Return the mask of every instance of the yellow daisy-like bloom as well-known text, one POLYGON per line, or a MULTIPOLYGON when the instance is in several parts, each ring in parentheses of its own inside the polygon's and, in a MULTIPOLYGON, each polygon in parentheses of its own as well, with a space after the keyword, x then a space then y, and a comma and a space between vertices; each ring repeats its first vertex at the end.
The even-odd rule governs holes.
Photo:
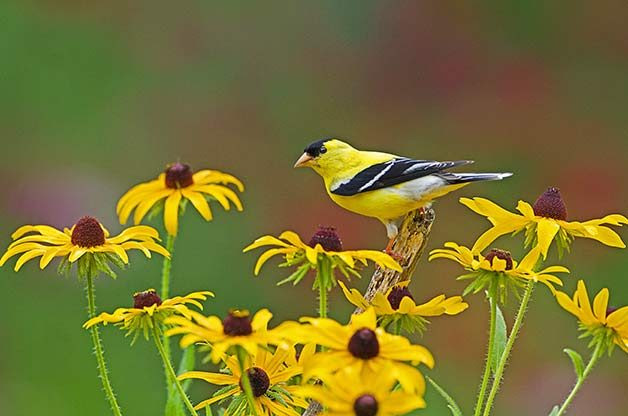
POLYGON ((243 207, 236 193, 226 185, 234 185, 242 193, 244 189, 242 182, 233 176, 228 174, 213 170, 203 170, 193 173, 189 165, 175 163, 167 167, 165 172, 159 175, 157 179, 136 185, 124 194, 118 202, 116 210, 121 224, 125 224, 134 208, 134 223, 139 224, 147 213, 155 206, 159 208, 159 204, 165 198, 163 205, 165 226, 168 233, 173 236, 177 235, 180 204, 183 200, 188 200, 206 221, 211 221, 212 213, 208 203, 208 198, 216 200, 226 210, 230 210, 231 202, 238 211, 242 211, 243 207))
MULTIPOLYGON (((287 384, 291 378, 298 375, 302 370, 298 367, 288 365, 289 356, 294 355, 294 348, 279 347, 273 354, 265 349, 259 348, 256 355, 247 357, 244 367, 247 373, 254 399, 256 414, 263 416, 297 416, 301 413, 294 408, 306 408, 309 404, 304 400, 293 395, 294 387, 287 384)), ((232 398, 231 403, 227 406, 224 416, 248 415, 252 413, 242 387, 242 373, 237 356, 233 355, 224 359, 226 369, 218 373, 191 371, 178 376, 180 380, 191 379, 200 379, 214 385, 224 386, 212 397, 197 404, 194 409, 202 409, 211 404, 220 402, 228 398, 232 398)))
POLYGON ((39 265, 42 270, 56 257, 66 257, 68 266, 90 253, 99 256, 98 261, 85 267, 96 268, 109 274, 113 273, 110 269, 104 268, 103 263, 109 261, 117 264, 121 262, 125 264, 129 261, 127 251, 133 249, 141 250, 149 259, 152 251, 167 257, 171 256, 167 250, 154 241, 159 241, 159 233, 151 227, 145 226, 134 226, 128 228, 115 237, 111 237, 108 231, 94 218, 87 216, 82 218, 70 229, 66 228, 62 231, 46 225, 30 225, 22 226, 12 234, 13 243, 10 244, 7 250, 0 260, 0 267, 10 258, 21 253, 13 270, 18 271, 25 262, 37 257, 41 257, 39 265))
POLYGON ((618 309, 608 308, 609 292, 607 288, 602 289, 595 297, 591 305, 584 281, 580 280, 578 283, 577 288, 572 298, 562 292, 556 292, 556 298, 561 307, 578 318, 581 324, 581 329, 589 336, 593 337, 592 344, 603 343, 602 346, 610 351, 613 346, 617 345, 623 350, 628 353, 628 305, 618 309))
POLYGON ((304 375, 306 379, 326 373, 334 373, 344 368, 353 367, 367 380, 371 380, 385 366, 390 364, 391 372, 405 391, 423 394, 426 385, 421 374, 414 366, 424 363, 431 368, 435 364, 432 355, 424 346, 413 345, 404 337, 387 333, 383 328, 377 326, 377 318, 373 308, 368 308, 364 313, 352 315, 350 323, 344 326, 331 319, 325 318, 301 318, 307 324, 285 323, 277 329, 293 341, 304 343, 315 343, 324 347, 326 351, 318 353, 310 360, 306 362, 304 375), (405 363, 410 361, 412 365, 405 363))
POLYGON ((356 269, 358 265, 367 265, 369 260, 384 268, 402 271, 401 266, 389 255, 379 251, 367 250, 343 251, 341 241, 334 227, 320 227, 308 244, 305 244, 295 232, 285 231, 278 238, 268 235, 259 238, 242 251, 246 252, 260 247, 271 246, 276 246, 262 253, 255 266, 254 272, 256 276, 265 262, 275 255, 283 255, 286 261, 283 265, 289 266, 300 265, 296 272, 279 283, 280 284, 291 281, 296 284, 302 280, 310 269, 329 268, 332 281, 322 283, 328 288, 336 283, 332 270, 338 268, 345 277, 349 277, 349 273, 359 277, 356 269))
POLYGON ((443 314, 456 315, 468 308, 468 304, 464 302, 461 296, 456 296, 448 298, 444 295, 437 296, 425 303, 417 305, 408 287, 410 281, 403 281, 388 290, 385 294, 377 292, 372 302, 367 301, 357 289, 348 289, 341 281, 339 283, 348 301, 359 308, 365 310, 372 306, 379 319, 381 326, 386 327, 393 322, 399 329, 403 329, 409 332, 422 331, 428 322, 425 317, 439 316, 443 314))
POLYGON ((397 380, 394 376, 394 370, 388 366, 384 366, 371 378, 366 379, 354 368, 349 367, 335 374, 324 374, 320 377, 324 385, 308 385, 298 388, 298 394, 321 403, 325 409, 322 414, 329 416, 397 416, 407 414, 413 410, 425 407, 425 402, 420 395, 393 389, 397 380))
POLYGON ((274 331, 267 328, 269 322, 273 314, 267 309, 261 309, 251 318, 248 311, 236 310, 231 311, 223 320, 216 316, 205 316, 192 310, 189 317, 174 316, 166 319, 165 323, 174 326, 165 333, 169 336, 184 334, 180 342, 182 348, 198 342, 211 344, 211 349, 210 359, 215 363, 219 362, 224 354, 232 347, 239 346, 247 351, 249 355, 255 356, 260 345, 264 347, 268 344, 277 345, 283 341, 274 331))
POLYGON ((474 252, 481 252, 500 236, 526 230, 526 247, 535 243, 540 246, 542 256, 546 257, 552 241, 556 238, 560 255, 563 250, 568 250, 574 237, 581 237, 597 240, 608 246, 622 248, 626 247, 620 236, 606 225, 620 226, 628 224, 628 220, 625 216, 618 214, 609 215, 602 218, 582 222, 572 221, 567 221, 567 211, 558 189, 550 188, 539 197, 533 206, 523 201, 518 202, 517 209, 521 214, 513 213, 484 198, 461 198, 460 202, 475 212, 486 217, 494 226, 483 233, 472 248, 474 252))
POLYGON ((511 285, 522 286, 524 282, 531 280, 545 284, 555 294, 554 285, 563 286, 562 280, 552 273, 569 273, 568 269, 562 266, 551 266, 537 272, 533 270, 541 254, 538 246, 531 250, 519 263, 512 258, 509 252, 492 248, 485 256, 474 252, 470 249, 452 242, 447 242, 444 249, 436 249, 430 252, 429 261, 438 258, 443 258, 455 261, 471 273, 460 276, 459 279, 476 279, 463 291, 463 296, 471 292, 476 293, 493 283, 497 284, 497 288, 505 288, 511 285))
POLYGON ((144 332, 144 336, 147 340, 154 325, 160 326, 166 318, 174 314, 181 315, 189 319, 191 318, 191 311, 187 305, 193 305, 202 310, 204 306, 198 301, 205 301, 208 296, 213 297, 213 293, 208 291, 194 292, 184 296, 177 296, 162 301, 153 288, 145 291, 136 293, 133 296, 134 304, 132 308, 119 308, 114 311, 113 314, 103 313, 87 321, 83 326, 86 329, 98 324, 106 325, 109 323, 118 324, 123 329, 128 331, 127 335, 135 333, 134 341, 140 330, 144 332))

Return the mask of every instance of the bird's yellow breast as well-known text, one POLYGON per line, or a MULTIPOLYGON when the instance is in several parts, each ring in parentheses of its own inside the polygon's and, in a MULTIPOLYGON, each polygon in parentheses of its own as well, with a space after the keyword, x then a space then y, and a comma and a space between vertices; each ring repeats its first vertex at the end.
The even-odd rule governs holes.
POLYGON ((394 219, 402 216, 411 211, 419 208, 430 202, 417 201, 406 197, 401 194, 394 191, 394 187, 373 191, 361 193, 350 196, 340 196, 327 191, 332 200, 342 207, 350 211, 363 215, 380 219, 394 219))
POLYGON ((407 182, 397 185, 372 191, 357 194, 350 196, 342 196, 334 194, 326 187, 327 193, 333 201, 342 207, 350 211, 366 216, 373 217, 383 220, 392 220, 403 216, 412 211, 428 205, 435 199, 448 193, 467 185, 466 183, 441 187, 423 195, 419 199, 411 197, 407 192, 402 192, 402 187, 407 186, 407 182))

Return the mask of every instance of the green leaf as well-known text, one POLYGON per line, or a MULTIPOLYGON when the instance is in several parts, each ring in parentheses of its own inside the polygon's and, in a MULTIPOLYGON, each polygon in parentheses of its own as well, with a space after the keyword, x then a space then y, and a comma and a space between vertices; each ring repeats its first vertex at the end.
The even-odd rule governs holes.
MULTIPOLYGON (((180 375, 186 372, 194 369, 195 363, 195 349, 194 345, 192 345, 185 349, 184 349, 179 366, 177 374, 180 375)), ((188 379, 183 381, 182 385, 183 389, 187 392, 191 383, 192 379, 188 379)))
POLYGON ((557 405, 553 407, 551 413, 547 416, 557 416, 559 413, 559 406, 557 405))
POLYGON ((571 360, 574 367, 575 372, 579 381, 582 379, 584 371, 584 363, 582 358, 580 354, 573 350, 566 348, 563 351, 569 356, 571 360))
POLYGON ((459 409, 456 408, 451 405, 448 404, 447 406, 451 412, 453 416, 463 416, 459 409))
MULTIPOLYGON (((492 353, 492 357, 489 357, 490 361, 491 369, 494 374, 496 370, 506 345, 507 339, 507 330, 505 320, 499 306, 495 305, 496 309, 496 318, 495 333, 494 344, 492 353)), ((492 302, 497 301, 494 299, 489 300, 492 302)))
MULTIPOLYGON (((174 385, 167 400, 165 411, 165 416, 186 416, 186 414, 182 400, 174 385)), ((195 362, 195 350, 193 345, 184 350, 181 359, 177 373, 179 375, 194 368, 195 362)), ((191 383, 191 378, 182 383, 183 391, 187 391, 191 383)))
POLYGON ((430 377, 426 375, 425 378, 444 399, 448 403, 447 406, 451 411, 453 416, 463 416, 462 412, 457 404, 453 398, 439 385, 430 377))
POLYGON ((211 407, 212 406, 208 405, 205 407, 206 415, 207 416, 213 416, 212 409, 211 411, 211 407))

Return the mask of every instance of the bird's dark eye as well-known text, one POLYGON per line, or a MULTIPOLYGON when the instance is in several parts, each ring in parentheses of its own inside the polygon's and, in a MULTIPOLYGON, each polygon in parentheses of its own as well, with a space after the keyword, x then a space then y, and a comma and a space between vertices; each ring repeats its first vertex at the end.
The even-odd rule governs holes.
POLYGON ((322 154, 327 152, 327 151, 326 147, 322 146, 319 151, 321 155, 322 154))

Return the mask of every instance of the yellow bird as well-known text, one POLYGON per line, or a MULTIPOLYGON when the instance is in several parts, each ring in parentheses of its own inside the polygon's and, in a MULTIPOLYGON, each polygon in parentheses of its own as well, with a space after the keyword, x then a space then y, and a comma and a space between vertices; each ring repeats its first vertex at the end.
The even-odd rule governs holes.
POLYGON ((326 190, 333 201, 345 209, 362 215, 379 219, 385 226, 390 240, 386 250, 390 253, 390 248, 397 234, 400 222, 407 213, 420 208, 429 207, 433 200, 475 181, 499 180, 511 176, 513 173, 454 173, 445 171, 451 168, 474 163, 470 160, 448 161, 416 160, 382 152, 361 151, 338 139, 332 138, 315 141, 306 147, 303 154, 293 167, 310 167, 323 178, 326 190))

